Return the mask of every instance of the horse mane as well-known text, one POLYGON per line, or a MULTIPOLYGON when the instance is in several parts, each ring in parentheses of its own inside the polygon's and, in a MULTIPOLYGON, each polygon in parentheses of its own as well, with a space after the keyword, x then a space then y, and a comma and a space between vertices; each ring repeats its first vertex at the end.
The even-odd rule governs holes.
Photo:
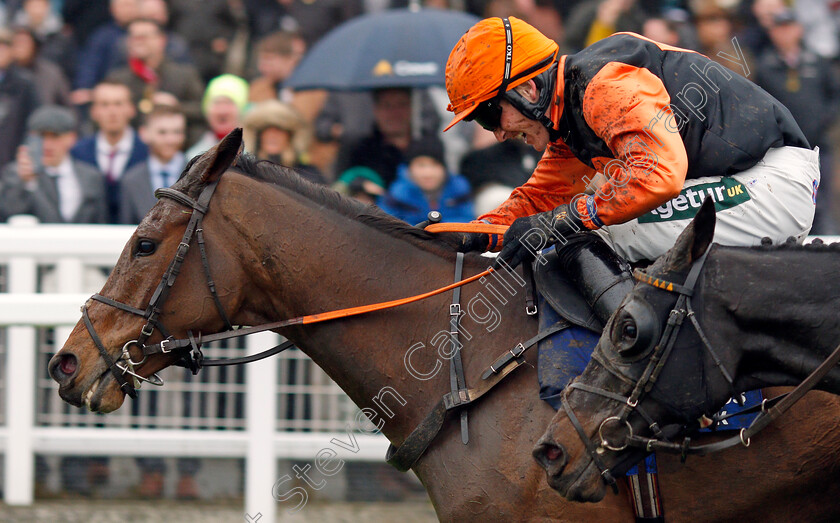
POLYGON ((751 249, 763 251, 797 251, 820 252, 840 252, 840 242, 826 243, 818 237, 808 244, 797 244, 795 237, 789 237, 784 243, 778 244, 773 244, 769 238, 763 238, 761 245, 751 247, 751 249))
POLYGON ((447 235, 433 234, 404 222, 386 213, 376 206, 365 204, 353 198, 343 195, 329 187, 312 183, 304 178, 293 168, 258 159, 251 154, 242 153, 231 170, 256 180, 268 183, 276 187, 304 197, 318 206, 326 207, 341 215, 362 223, 376 230, 443 257, 451 258, 455 251, 455 245, 443 240, 447 235))

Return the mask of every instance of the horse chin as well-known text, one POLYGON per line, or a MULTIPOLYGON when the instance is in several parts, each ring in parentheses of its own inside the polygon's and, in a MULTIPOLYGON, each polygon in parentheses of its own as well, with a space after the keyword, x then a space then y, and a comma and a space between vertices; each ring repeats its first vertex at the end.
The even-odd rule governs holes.
POLYGON ((572 472, 565 474, 553 475, 548 475, 547 479, 550 486, 562 496, 570 501, 579 502, 589 502, 596 503, 601 501, 606 496, 606 484, 602 481, 601 477, 595 470, 594 462, 587 460, 585 464, 580 468, 575 468, 580 471, 578 473, 572 472))
POLYGON ((120 388, 113 376, 110 372, 106 372, 92 385, 84 395, 84 404, 91 412, 108 413, 118 409, 123 403, 125 399, 125 394, 120 388))

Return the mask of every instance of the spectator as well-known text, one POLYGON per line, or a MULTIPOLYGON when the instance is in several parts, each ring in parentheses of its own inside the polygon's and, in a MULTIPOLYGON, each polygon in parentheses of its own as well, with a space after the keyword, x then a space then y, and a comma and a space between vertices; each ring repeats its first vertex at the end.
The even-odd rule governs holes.
POLYGON ((249 97, 250 101, 255 102, 272 99, 278 99, 283 102, 291 103, 293 94, 290 88, 284 88, 283 82, 289 78, 306 51, 306 44, 302 37, 296 33, 279 31, 272 33, 260 40, 256 48, 256 63, 260 76, 251 81, 249 97))
POLYGON ((112 19, 109 10, 109 0, 63 0, 61 7, 61 12, 62 18, 66 25, 73 28, 73 36, 77 49, 83 48, 90 36, 94 34, 98 28, 105 25, 112 19))
POLYGON ((156 202, 154 190, 161 187, 168 187, 178 179, 186 163, 183 151, 186 135, 186 119, 181 111, 170 106, 156 106, 151 112, 145 115, 143 123, 139 129, 139 135, 149 150, 148 159, 136 165, 127 171, 122 180, 120 212, 120 222, 127 224, 138 224, 156 202))
POLYGON ((2 193, 0 197, 0 209, 4 220, 14 214, 32 214, 45 223, 105 223, 106 211, 101 173, 92 166, 72 159, 69 152, 76 140, 76 119, 71 109, 50 105, 37 109, 28 120, 28 130, 35 139, 27 142, 31 145, 18 147, 17 161, 7 166, 3 171, 2 193))
POLYGON ((201 101, 204 90, 204 85, 197 70, 192 65, 177 63, 167 58, 166 53, 167 38, 164 30, 157 21, 146 19, 137 19, 128 24, 127 48, 129 60, 129 66, 109 73, 107 79, 127 84, 132 92, 132 99, 141 113, 148 113, 154 105, 162 105, 179 106, 186 116, 188 123, 188 138, 197 138, 203 127, 201 112, 201 101))
POLYGON ((803 43, 808 49, 826 59, 835 60, 840 52, 840 30, 836 16, 840 5, 836 2, 827 2, 823 0, 796 0, 792 6, 798 22, 803 26, 803 43))
POLYGON ((376 172, 367 167, 357 166, 359 167, 352 167, 341 174, 338 179, 332 187, 335 191, 358 200, 369 205, 375 205, 378 198, 385 194, 384 182, 376 172))
POLYGON ((110 0, 110 12, 113 20, 100 27, 92 34, 79 54, 72 94, 73 102, 78 105, 88 104, 91 100, 91 89, 105 78, 114 60, 114 54, 119 48, 119 42, 125 37, 127 25, 137 17, 137 0, 110 0))
POLYGON ((72 150, 73 155, 76 159, 95 165, 104 175, 109 223, 119 223, 120 182, 125 172, 132 167, 146 160, 148 155, 148 148, 141 140, 130 123, 136 113, 135 107, 132 103, 130 90, 125 84, 105 81, 94 88, 90 115, 98 128, 97 132, 80 140, 72 150))
POLYGON ((754 67, 754 55, 746 47, 741 47, 743 57, 740 64, 723 57, 720 53, 724 53, 730 56, 735 56, 736 52, 733 46, 732 39, 734 35, 733 23, 735 14, 728 8, 724 7, 724 0, 694 0, 691 5, 695 16, 696 29, 701 53, 718 63, 745 77, 754 67))
POLYGON ((10 31, 0 28, 0 170, 15 158, 17 148, 23 141, 26 130, 26 121, 39 104, 36 88, 29 74, 14 65, 14 57, 12 45, 12 35, 10 31))
MULTIPOLYGON (((166 30, 169 26, 170 20, 170 12, 168 4, 163 0, 138 0, 138 8, 137 19, 143 19, 152 20, 158 23, 164 30, 167 38, 166 43, 167 43, 165 53, 168 58, 176 62, 192 64, 194 63, 190 55, 188 43, 182 35, 177 32, 166 30)), ((115 63, 113 68, 124 66, 127 60, 127 53, 125 49, 121 49, 119 60, 115 63)))
POLYGON ((170 8, 170 26, 174 32, 182 36, 187 42, 189 53, 203 80, 208 81, 224 72, 226 58, 237 28, 236 13, 230 0, 171 0, 169 4, 170 8))
POLYGON ((566 42, 575 52, 616 32, 629 31, 637 33, 641 32, 643 23, 648 16, 638 4, 636 0, 584 0, 575 7, 570 14, 566 29, 566 42))
MULTIPOLYGON (((373 97, 373 106, 374 128, 372 133, 354 141, 342 141, 336 162, 335 172, 342 172, 353 166, 367 166, 377 172, 389 186, 396 178, 398 165, 404 162, 404 152, 412 141, 411 100, 411 93, 409 89, 396 88, 374 90, 373 97)), ((437 130, 437 124, 430 127, 437 130)))
POLYGON ((59 66, 66 78, 72 78, 75 73, 76 58, 77 50, 73 39, 64 28, 63 22, 58 14, 52 11, 49 0, 23 0, 22 10, 17 13, 12 22, 13 26, 21 26, 29 29, 37 40, 39 45, 41 57, 59 66))
POLYGON ((816 201, 816 212, 811 234, 838 234, 837 226, 831 214, 831 207, 833 172, 833 145, 828 135, 829 130, 836 119, 840 102, 840 82, 836 70, 828 60, 803 47, 803 27, 792 10, 785 10, 777 13, 769 30, 772 47, 763 52, 756 70, 755 82, 787 107, 802 130, 811 146, 819 146, 821 175, 816 201))
POLYGON ((60 67, 42 56, 40 41, 30 28, 19 26, 13 30, 12 48, 17 66, 29 72, 33 79, 41 102, 45 104, 70 106, 70 83, 60 67))
POLYGON ((674 24, 668 20, 662 17, 653 17, 646 20, 643 25, 641 34, 646 37, 665 44, 673 46, 680 46, 680 36, 674 24))
POLYGON ((262 0, 243 0, 248 16, 252 38, 258 40, 277 29, 300 32, 309 47, 326 33, 343 22, 363 13, 363 0, 357 0, 284 0, 269 2, 262 0))
POLYGON ((268 100, 254 105, 244 118, 243 138, 245 149, 253 153, 259 158, 294 168, 304 177, 315 183, 323 184, 327 183, 320 171, 306 162, 306 154, 311 138, 311 131, 307 123, 299 113, 289 105, 276 100, 268 100))
MULTIPOLYGON (((478 216, 491 211, 507 199, 513 190, 528 181, 542 154, 520 140, 497 142, 491 133, 490 137, 493 141, 465 155, 461 162, 459 172, 466 178, 473 189, 475 211, 478 216)), ((482 129, 482 133, 490 134, 482 129)))
POLYGON ((198 140, 187 152, 187 158, 189 159, 206 151, 215 145, 225 136, 234 129, 241 126, 242 117, 248 102, 248 83, 243 79, 234 75, 226 74, 218 77, 210 81, 204 93, 202 103, 202 111, 209 129, 202 134, 198 140))
POLYGON ((441 211, 443 222, 469 222, 475 218, 469 184, 464 177, 447 172, 445 165, 443 145, 438 138, 431 136, 412 143, 406 151, 406 163, 400 166, 397 179, 392 185, 385 196, 380 199, 379 206, 388 213, 411 224, 416 224, 427 219, 428 213, 433 210, 441 211))
POLYGON ((647 19, 643 25, 642 35, 656 41, 687 49, 696 50, 700 49, 695 28, 690 14, 687 10, 678 8, 663 9, 662 15, 647 19))

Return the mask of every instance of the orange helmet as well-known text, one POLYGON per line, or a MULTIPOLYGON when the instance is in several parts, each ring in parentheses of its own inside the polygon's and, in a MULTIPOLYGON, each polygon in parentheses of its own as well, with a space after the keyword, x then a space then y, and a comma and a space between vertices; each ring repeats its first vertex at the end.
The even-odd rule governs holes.
POLYGON ((555 61, 559 48, 556 43, 522 20, 512 17, 506 18, 488 18, 477 23, 457 42, 448 59, 445 74, 447 92, 451 101, 447 109, 456 114, 444 131, 471 114, 481 102, 503 96, 506 91, 519 85, 548 69, 555 61))

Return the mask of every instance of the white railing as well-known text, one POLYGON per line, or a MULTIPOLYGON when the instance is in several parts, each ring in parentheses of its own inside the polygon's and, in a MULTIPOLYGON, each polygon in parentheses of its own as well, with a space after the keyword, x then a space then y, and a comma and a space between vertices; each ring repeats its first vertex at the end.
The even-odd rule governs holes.
MULTIPOLYGON (((80 317, 79 306, 104 283, 104 272, 112 267, 135 227, 124 226, 39 225, 27 217, 14 217, 9 224, 0 224, 0 449, 5 453, 4 500, 7 504, 26 505, 33 503, 35 455, 84 455, 194 457, 239 457, 245 459, 245 513, 261 513, 268 522, 275 519, 276 504, 271 491, 277 479, 277 459, 311 460, 334 436, 346 441, 345 427, 355 419, 356 407, 324 373, 297 350, 236 369, 207 368, 195 380, 181 369, 165 369, 166 387, 152 391, 145 387, 138 400, 107 416, 94 415, 63 403, 57 395, 57 385, 47 376, 46 365, 50 355, 59 349, 80 317)), ((264 333, 250 337, 239 347, 210 347, 207 357, 227 357, 258 352, 279 342, 278 335, 264 333)), ((357 433, 358 452, 340 458, 348 460, 382 460, 388 442, 383 437, 357 433)))
MULTIPOLYGON (((56 393, 57 385, 46 375, 47 358, 61 346, 80 317, 79 306, 103 284, 105 271, 113 265, 134 228, 125 226, 38 225, 25 217, 15 217, 10 224, 0 224, 0 448, 5 454, 4 501, 9 504, 32 504, 34 488, 34 455, 82 455, 196 457, 240 457, 246 460, 245 511, 250 514, 262 513, 267 521, 273 521, 277 505, 270 492, 277 478, 277 458, 311 460, 334 437, 347 441, 345 427, 354 420, 356 408, 329 378, 296 350, 234 370, 204 369, 197 379, 192 379, 181 369, 167 368, 162 374, 167 383, 163 389, 143 390, 139 399, 106 416, 96 416, 63 403, 56 393)), ((208 358, 258 352, 279 342, 276 335, 265 333, 250 337, 242 347, 218 347, 207 349, 208 358)), ((388 442, 382 437, 357 433, 358 452, 339 456, 346 460, 382 460, 388 442)), ((825 237, 825 242, 838 241, 839 237, 825 237)))

